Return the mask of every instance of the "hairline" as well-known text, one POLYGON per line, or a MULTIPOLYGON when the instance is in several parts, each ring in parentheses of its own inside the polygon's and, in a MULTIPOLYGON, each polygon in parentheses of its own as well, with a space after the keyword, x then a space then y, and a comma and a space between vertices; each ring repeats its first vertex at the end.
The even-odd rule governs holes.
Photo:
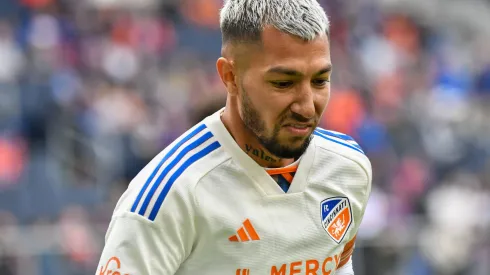
POLYGON ((270 26, 276 29, 281 32, 301 39, 308 42, 312 41, 317 38, 326 34, 328 42, 331 42, 330 37, 330 32, 328 28, 322 35, 322 33, 317 34, 314 38, 310 40, 295 34, 281 30, 271 24, 268 24, 263 27, 260 33, 258 38, 230 38, 226 40, 224 36, 222 38, 222 50, 221 52, 222 56, 225 56, 225 50, 229 47, 233 47, 231 48, 242 46, 254 46, 263 47, 263 34, 266 27, 270 26))
POLYGON ((262 46, 263 45, 263 41, 262 36, 266 27, 270 26, 285 34, 287 34, 301 39, 304 41, 312 41, 317 38, 323 35, 327 36, 329 43, 330 41, 330 32, 328 28, 324 33, 319 33, 314 36, 313 39, 305 39, 305 38, 290 32, 284 31, 278 28, 271 24, 268 24, 263 27, 260 32, 258 37, 254 38, 248 38, 244 37, 232 38, 231 37, 226 39, 222 31, 222 47, 225 47, 227 45, 234 45, 249 44, 253 45, 262 46))

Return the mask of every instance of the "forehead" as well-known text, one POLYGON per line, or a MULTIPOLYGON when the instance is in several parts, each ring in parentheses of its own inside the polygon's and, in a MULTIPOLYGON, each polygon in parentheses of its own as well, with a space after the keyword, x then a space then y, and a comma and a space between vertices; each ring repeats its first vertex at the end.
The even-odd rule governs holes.
POLYGON ((273 27, 266 27, 262 34, 262 44, 259 51, 255 51, 256 66, 269 67, 280 65, 285 66, 296 67, 297 70, 312 70, 327 66, 331 64, 330 53, 330 47, 327 35, 325 34, 318 37, 311 41, 306 41, 298 37, 280 31, 273 27))

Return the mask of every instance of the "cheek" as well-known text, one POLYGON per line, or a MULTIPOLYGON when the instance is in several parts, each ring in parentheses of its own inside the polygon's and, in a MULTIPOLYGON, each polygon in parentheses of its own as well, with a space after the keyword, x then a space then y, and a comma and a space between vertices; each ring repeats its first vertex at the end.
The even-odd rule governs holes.
POLYGON ((260 120, 261 123, 263 123, 266 129, 269 129, 271 124, 270 113, 270 102, 269 104, 268 99, 264 94, 266 93, 261 89, 260 85, 249 83, 244 83, 243 90, 242 92, 246 93, 247 100, 246 98, 247 103, 241 103, 243 104, 247 104, 250 109, 252 109, 256 119, 260 120))
POLYGON ((327 91, 317 94, 316 98, 315 99, 315 107, 317 111, 317 113, 322 114, 323 112, 326 108, 330 99, 330 89, 327 90, 327 91))
POLYGON ((272 126, 277 118, 288 104, 283 104, 286 100, 285 96, 277 93, 272 92, 268 86, 261 83, 258 81, 248 86, 247 91, 249 95, 251 102, 264 121, 268 126, 272 126))

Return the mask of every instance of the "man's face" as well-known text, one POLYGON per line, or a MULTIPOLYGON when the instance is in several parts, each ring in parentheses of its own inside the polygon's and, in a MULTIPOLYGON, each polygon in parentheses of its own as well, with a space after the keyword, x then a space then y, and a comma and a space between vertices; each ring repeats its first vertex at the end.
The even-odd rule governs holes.
POLYGON ((252 51, 247 56, 247 66, 238 76, 240 114, 246 127, 254 133, 263 146, 273 154, 282 158, 296 158, 302 155, 308 146, 312 135, 328 102, 330 93, 330 82, 331 65, 329 44, 327 35, 321 36, 310 42, 306 42, 299 38, 283 33, 272 27, 268 27, 263 31, 261 49, 252 51))

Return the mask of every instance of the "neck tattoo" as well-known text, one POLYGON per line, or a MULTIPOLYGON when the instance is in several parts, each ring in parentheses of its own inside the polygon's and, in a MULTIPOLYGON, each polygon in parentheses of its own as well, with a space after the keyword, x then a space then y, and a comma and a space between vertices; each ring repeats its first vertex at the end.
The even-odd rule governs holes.
POLYGON ((251 156, 254 156, 265 161, 270 162, 276 162, 279 161, 275 158, 269 155, 261 148, 255 148, 251 145, 249 144, 245 144, 246 153, 251 156))

